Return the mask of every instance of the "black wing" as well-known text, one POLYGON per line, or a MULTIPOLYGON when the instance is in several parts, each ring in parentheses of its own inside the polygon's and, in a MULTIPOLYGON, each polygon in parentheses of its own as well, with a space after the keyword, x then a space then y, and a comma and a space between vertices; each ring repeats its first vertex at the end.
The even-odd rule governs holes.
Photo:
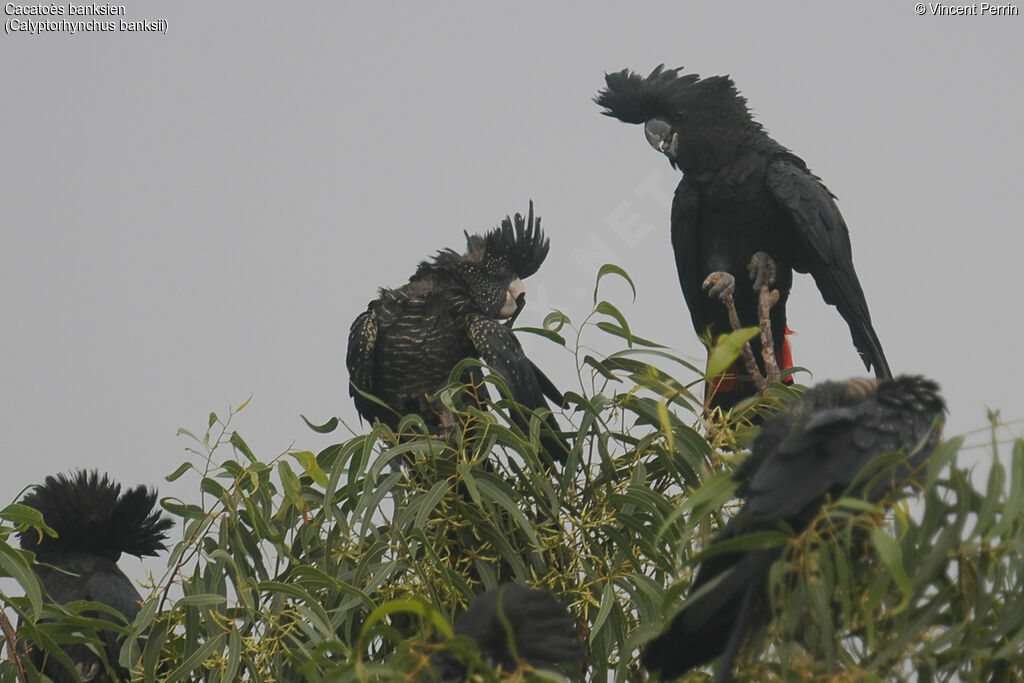
MULTIPOLYGON (((664 680, 679 676, 693 668, 711 661, 729 651, 718 666, 719 675, 731 670, 737 647, 752 625, 762 617, 760 594, 763 590, 764 576, 780 553, 778 547, 756 551, 716 555, 702 564, 690 591, 691 595, 706 585, 707 589, 698 596, 689 598, 662 633, 645 646, 641 661, 647 669, 660 671, 664 680)), ((731 535, 728 528, 713 543, 731 535)))
MULTIPOLYGON (((902 449, 908 456, 908 467, 916 469, 933 450, 939 435, 933 426, 946 408, 935 383, 920 377, 904 376, 889 381, 853 380, 841 383, 826 382, 811 389, 782 413, 765 422, 750 455, 735 475, 740 482, 737 493, 747 499, 742 509, 712 541, 712 545, 751 532, 773 527, 783 519, 796 531, 802 531, 817 512, 826 493, 844 490, 871 459, 902 449)), ((665 632, 649 643, 642 658, 646 666, 673 677, 721 655, 715 681, 727 678, 742 640, 753 625, 768 617, 764 596, 766 577, 781 548, 715 554, 700 564, 688 598, 665 632)), ((892 484, 902 484, 903 472, 896 470, 892 480, 882 480, 866 497, 876 501, 892 484)))
MULTIPOLYGON (((810 503, 817 501, 836 486, 847 483, 838 473, 852 468, 854 475, 874 457, 884 454, 886 450, 878 448, 879 426, 862 410, 846 406, 815 412, 815 424, 806 425, 777 444, 775 448, 765 454, 759 467, 751 475, 745 491, 748 503, 745 509, 760 519, 766 521, 792 518, 810 503)), ((900 446, 895 439, 890 438, 894 451, 900 446)))
MULTIPOLYGON (((806 418, 781 440, 774 439, 767 446, 755 442, 754 452, 759 456, 759 464, 746 475, 750 478, 741 488, 748 501, 743 510, 760 521, 785 519, 798 530, 807 523, 826 493, 836 493, 849 486, 864 467, 874 459, 886 454, 902 450, 908 453, 926 436, 930 443, 913 454, 911 468, 930 453, 938 436, 932 425, 944 408, 931 384, 915 377, 901 377, 880 385, 878 393, 853 405, 837 405, 810 411, 806 418)), ((868 499, 877 499, 883 491, 879 489, 868 493, 868 499)))
POLYGON ((892 376, 881 345, 873 328, 865 297, 853 266, 851 246, 847 227, 831 193, 822 183, 799 162, 792 158, 783 158, 770 163, 766 173, 766 184, 778 203, 790 213, 806 259, 794 262, 796 270, 811 273, 826 303, 835 305, 850 328, 854 344, 868 368, 873 369, 877 378, 888 379, 892 376))
POLYGON ((362 396, 359 391, 371 394, 376 390, 373 384, 374 354, 378 331, 377 321, 375 313, 372 308, 358 316, 351 326, 346 357, 346 363, 350 378, 349 394, 353 397, 358 413, 365 419, 372 423, 382 408, 362 396))
MULTIPOLYGON (((531 410, 548 407, 545 396, 555 396, 560 405, 562 396, 550 381, 527 357, 513 332, 502 323, 479 315, 469 317, 468 330, 471 341, 483 361, 503 377, 514 400, 531 410)), ((553 458, 564 463, 570 450, 568 444, 559 437, 546 437, 541 440, 545 451, 553 458)), ((558 425, 549 413, 543 420, 557 436, 558 425)))
POLYGON ((565 407, 564 398, 563 394, 557 388, 549 378, 531 360, 530 363, 542 392, 547 399, 557 406, 565 407))
POLYGON ((685 178, 679 184, 676 190, 671 211, 671 236, 678 277, 694 328, 698 335, 703 334, 711 321, 706 314, 706 298, 702 289, 703 275, 699 268, 699 238, 698 227, 699 197, 697 191, 690 187, 685 178))

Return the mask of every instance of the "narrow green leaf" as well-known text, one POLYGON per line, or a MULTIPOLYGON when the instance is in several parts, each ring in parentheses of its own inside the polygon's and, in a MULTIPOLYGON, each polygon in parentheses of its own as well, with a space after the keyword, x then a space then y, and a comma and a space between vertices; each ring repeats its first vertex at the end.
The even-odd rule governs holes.
POLYGON ((310 477, 314 482, 323 487, 327 487, 329 483, 327 476, 318 464, 316 456, 310 451, 290 451, 289 455, 295 459, 302 465, 305 475, 310 477))
POLYGON ((1005 469, 997 457, 991 461, 986 494, 983 499, 981 508, 978 513, 976 529, 986 539, 992 538, 992 526, 1006 493, 1005 488, 1006 479, 1005 469))
POLYGON ((315 432, 322 434, 331 433, 339 426, 339 420, 337 417, 333 417, 321 425, 316 425, 303 415, 299 415, 308 427, 315 432))
POLYGON ((621 382, 622 380, 613 374, 609 368, 604 363, 593 356, 587 354, 584 358, 584 363, 594 368, 603 376, 607 379, 617 382, 621 382))
POLYGON ((477 480, 477 485, 483 497, 491 500, 510 513, 533 545, 539 546, 540 542, 533 526, 526 518, 521 510, 515 505, 511 496, 501 488, 502 484, 496 482, 491 478, 481 476, 477 480))
POLYGON ((555 342, 562 346, 566 346, 566 339, 556 331, 544 328, 530 327, 515 327, 514 332, 521 332, 535 335, 543 337, 555 342))
POLYGON ((759 334, 759 329, 755 327, 748 327, 721 335, 717 339, 709 354, 705 379, 710 381, 722 375, 740 357, 744 345, 759 334))
POLYGON ((558 310, 553 310, 545 316, 542 324, 544 328, 558 333, 566 324, 571 324, 570 318, 562 312, 558 310))
POLYGON ((197 443, 202 445, 203 441, 197 437, 190 431, 184 428, 179 428, 176 432, 176 436, 187 436, 194 440, 197 443))
POLYGON ((227 492, 221 484, 214 479, 205 476, 200 483, 200 490, 211 495, 220 500, 225 500, 229 497, 227 492))
POLYGON ((871 535, 872 543, 889 573, 902 594, 901 602, 892 609, 892 614, 896 615, 904 611, 910 603, 913 593, 911 581, 904 567, 901 547, 882 529, 877 528, 872 530, 871 535))
POLYGON ((176 683, 180 681, 188 679, 198 666, 208 658, 215 652, 223 648, 226 634, 222 632, 217 636, 206 641, 197 649, 189 654, 182 663, 168 675, 165 683, 176 683))
MULTIPOLYGON (((666 346, 637 335, 628 329, 605 321, 597 321, 596 326, 602 331, 627 340, 630 346, 637 345, 653 349, 666 348, 666 346)), ((625 351, 637 350, 641 351, 645 349, 634 349, 630 348, 625 351)))
POLYGON ((590 642, 593 643, 597 637, 611 612, 615 599, 613 585, 611 581, 606 581, 600 602, 598 612, 594 619, 589 638, 590 642))
POLYGON ((237 431, 233 431, 229 441, 237 450, 241 452, 252 462, 256 462, 257 460, 245 442, 237 431))
POLYGON ((171 482, 175 481, 185 474, 184 473, 193 468, 193 464, 186 462, 180 465, 170 474, 165 477, 165 481, 171 482))
MULTIPOLYGON (((632 337, 627 320, 621 312, 613 305, 606 301, 602 301, 597 304, 595 312, 612 317, 619 324, 619 328, 614 333, 626 340, 628 346, 631 347, 633 342, 632 337)), ((615 330, 615 328, 605 329, 605 331, 615 330)))
POLYGON ((763 549, 775 547, 785 544, 791 538, 783 533, 775 531, 762 531, 748 534, 715 543, 690 558, 690 563, 695 565, 708 558, 718 555, 728 553, 763 549))
POLYGON ((664 400, 659 400, 657 403, 658 417, 662 435, 666 442, 667 446, 670 451, 674 451, 674 435, 673 426, 669 416, 667 405, 664 400))
POLYGON ((182 606, 201 607, 213 607, 226 604, 226 597, 219 594, 208 593, 204 594, 188 595, 178 599, 177 604, 182 606))
POLYGON ((601 281, 606 275, 615 275, 625 280, 629 285, 631 289, 634 303, 636 299, 636 288, 634 283, 626 271, 619 266, 609 263, 601 266, 596 279, 593 297, 593 303, 597 305, 598 299, 598 293, 601 281))
POLYGON ((228 659, 223 670, 222 680, 227 681, 232 681, 239 680, 237 676, 240 664, 242 646, 240 633, 237 627, 232 626, 229 636, 228 649, 228 659))
POLYGON ((820 646, 824 653, 826 667, 831 672, 835 670, 835 636, 833 626, 833 619, 831 611, 831 594, 821 580, 811 579, 805 583, 811 609, 814 615, 816 625, 821 631, 819 638, 820 646))
POLYGON ((926 489, 933 489, 940 474, 944 473, 948 464, 956 457, 963 443, 963 437, 957 437, 948 440, 940 445, 928 460, 926 481, 925 486, 926 489))
POLYGON ((450 489, 452 484, 449 480, 445 479, 434 483, 434 484, 426 495, 416 515, 414 522, 415 527, 420 528, 424 527, 428 519, 440 501, 450 489))
POLYGON ((40 617, 43 605, 41 585, 31 567, 27 558, 28 553, 11 547, 5 542, 0 542, 0 567, 5 575, 14 578, 25 592, 31 605, 33 616, 36 620, 40 617))
POLYGON ((412 599, 398 599, 389 601, 381 605, 372 611, 364 623, 360 638, 364 640, 366 636, 374 626, 388 616, 398 613, 411 613, 428 619, 432 625, 448 638, 452 637, 453 633, 445 618, 428 604, 420 599, 410 598, 412 599))
POLYGON ((302 496, 300 481, 286 461, 283 460, 278 462, 278 472, 287 498, 294 506, 300 510, 305 509, 305 502, 302 496))

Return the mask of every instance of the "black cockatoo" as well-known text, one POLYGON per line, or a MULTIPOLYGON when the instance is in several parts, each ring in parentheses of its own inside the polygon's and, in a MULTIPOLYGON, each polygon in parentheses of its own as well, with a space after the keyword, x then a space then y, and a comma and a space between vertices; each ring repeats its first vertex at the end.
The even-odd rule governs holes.
MULTIPOLYGON (((504 672, 516 671, 520 662, 539 670, 561 671, 567 673, 566 667, 577 667, 584 656, 574 620, 568 611, 550 592, 516 583, 506 583, 482 594, 473 600, 465 612, 456 618, 453 630, 456 635, 468 636, 476 642, 486 663, 493 668, 501 667, 504 672), (514 655, 510 648, 510 641, 514 648, 514 655)), ((433 665, 443 681, 464 679, 466 671, 464 666, 448 653, 439 653, 432 658, 433 665)))
MULTIPOLYGON (((731 79, 727 75, 704 78, 659 66, 647 77, 626 70, 606 75, 606 87, 594 98, 607 115, 631 124, 644 124, 647 140, 684 174, 676 190, 671 211, 671 236, 680 284, 697 334, 704 334, 709 328, 713 338, 731 330, 726 310, 716 298, 732 294, 741 325, 758 325, 756 294, 773 260, 779 301, 771 310, 772 341, 780 370, 794 366, 787 341, 786 306, 794 270, 812 275, 825 301, 836 306, 851 330, 853 342, 865 363, 882 380, 892 376, 870 318, 868 307, 854 267, 848 229, 830 191, 800 158, 771 138, 753 118, 731 79), (740 279, 749 269, 754 287, 740 279)), ((716 382, 711 404, 727 408, 755 392, 752 384, 734 379, 742 373, 737 363, 725 379, 716 382)), ((764 374, 759 339, 752 342, 760 371, 764 374)))
MULTIPOLYGON (((447 385, 454 366, 467 357, 478 358, 502 375, 515 401, 532 410, 548 407, 544 397, 561 406, 563 396, 524 352, 511 327, 511 322, 525 304, 525 289, 522 280, 536 273, 550 249, 530 202, 528 217, 505 218, 500 226, 483 235, 467 235, 467 251, 464 255, 449 249, 440 252, 430 261, 422 262, 408 283, 397 289, 384 289, 351 326, 346 360, 351 380, 350 393, 361 416, 371 422, 376 419, 396 430, 401 417, 409 413, 420 413, 432 430, 450 426, 452 416, 438 403, 427 399, 447 385), (364 392, 381 400, 387 408, 363 396, 364 392)), ((546 434, 541 443, 548 455, 564 463, 569 446, 556 434, 546 434)), ((473 386, 482 403, 487 394, 479 366, 466 371, 462 381, 473 386)), ((554 433, 558 427, 550 413, 544 420, 554 433)))
MULTIPOLYGON (((933 452, 940 436, 937 422, 946 410, 936 382, 917 376, 900 376, 891 380, 854 379, 843 382, 825 382, 810 389, 784 412, 765 421, 749 455, 735 474, 739 495, 746 499, 741 509, 714 539, 713 544, 754 532, 775 529, 782 521, 798 534, 814 520, 827 496, 837 499, 869 462, 880 456, 901 450, 907 457, 906 463, 862 495, 876 501, 890 488, 903 485, 933 452)), ((722 656, 715 681, 727 681, 736 655, 750 629, 767 617, 768 571, 783 549, 775 548, 713 555, 699 566, 690 594, 717 578, 718 585, 684 604, 665 632, 649 643, 643 654, 643 664, 669 678, 722 656)))
MULTIPOLYGON (((129 623, 139 612, 142 598, 135 586, 116 564, 122 553, 140 556, 154 556, 165 549, 164 541, 173 522, 154 509, 157 497, 155 491, 140 486, 122 493, 120 485, 95 472, 82 471, 70 476, 62 474, 51 476, 24 496, 20 503, 40 511, 45 523, 57 533, 57 537, 41 536, 34 528, 20 532, 19 539, 22 548, 34 552, 37 564, 33 567, 49 599, 58 605, 80 600, 102 603, 118 610, 129 623)), ((72 644, 63 648, 75 665, 79 677, 85 681, 112 681, 99 657, 84 645, 72 644)), ((29 655, 33 665, 58 683, 77 681, 55 658, 47 658, 43 652, 32 650, 29 655)), ((128 680, 129 672, 118 664, 120 643, 115 631, 104 631, 100 634, 104 643, 107 661, 121 679, 128 680)), ((114 622, 114 617, 104 612, 87 612, 86 616, 114 622)))

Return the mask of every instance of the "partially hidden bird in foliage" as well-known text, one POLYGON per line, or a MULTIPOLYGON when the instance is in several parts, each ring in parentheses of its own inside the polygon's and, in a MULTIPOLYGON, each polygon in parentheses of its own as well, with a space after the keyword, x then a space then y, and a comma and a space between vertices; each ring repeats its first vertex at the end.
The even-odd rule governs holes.
MULTIPOLYGON (((36 563, 33 568, 40 580, 48 600, 61 605, 74 601, 93 601, 114 608, 130 623, 138 613, 142 600, 140 593, 116 563, 124 552, 139 557, 156 555, 165 548, 164 542, 173 523, 156 508, 156 492, 141 486, 122 492, 120 485, 95 472, 80 471, 72 475, 60 474, 48 477, 23 497, 21 503, 40 512, 44 522, 57 536, 42 535, 33 527, 18 533, 21 548, 34 552, 36 563)), ((58 683, 77 681, 113 681, 99 656, 84 644, 69 644, 61 647, 75 668, 74 674, 50 654, 32 647, 28 657, 35 667, 58 683)), ((120 645, 118 634, 110 629, 99 632, 107 662, 119 679, 127 680, 130 674, 118 661, 120 645)), ((106 612, 88 611, 83 615, 116 623, 120 621, 106 612)))
MULTIPOLYGON (((737 494, 745 499, 741 509, 712 540, 711 546, 748 534, 781 528, 782 523, 798 534, 812 523, 827 498, 839 499, 871 460, 900 451, 906 458, 871 485, 857 486, 850 493, 877 502, 887 490, 906 485, 913 473, 919 471, 938 443, 945 405, 937 383, 919 376, 900 376, 891 380, 854 379, 841 382, 824 382, 806 391, 783 412, 765 421, 748 457, 736 471, 737 494)), ((708 586, 703 593, 687 600, 662 634, 648 644, 641 658, 646 667, 672 678, 721 656, 715 681, 728 681, 735 658, 749 632, 771 615, 767 602, 769 569, 782 552, 780 547, 714 554, 699 565, 689 596, 708 586)))
MULTIPOLYGON (((516 671, 522 663, 538 670, 545 670, 578 675, 583 653, 575 621, 567 609, 549 591, 530 587, 519 583, 505 583, 476 597, 465 611, 456 618, 453 630, 456 636, 467 636, 475 641, 486 664, 493 669, 500 668, 506 673, 516 671)), ((467 670, 451 653, 443 652, 432 656, 432 663, 441 680, 464 680, 467 670)))
MULTIPOLYGON (((630 124, 643 124, 648 142, 684 174, 674 194, 671 212, 671 236, 679 280, 697 334, 710 332, 712 340, 731 329, 727 312, 718 300, 732 295, 741 325, 758 325, 757 291, 773 275, 780 298, 771 310, 771 337, 780 370, 794 367, 787 336, 786 305, 795 271, 811 274, 825 301, 835 306, 850 328, 853 343, 866 365, 881 380, 892 376, 854 268, 849 232, 832 193, 798 156, 774 140, 753 117, 729 76, 701 77, 661 66, 645 77, 627 69, 605 75, 606 86, 595 98, 605 114, 630 124), (737 273, 750 272, 751 284, 737 284, 737 273)), ((724 377, 712 382, 710 404, 726 409, 755 392, 736 364, 724 377)), ((764 373, 760 340, 751 341, 760 372, 764 373)))
MULTIPOLYGON (((451 427, 454 418, 449 410, 431 397, 448 385, 451 371, 466 358, 480 359, 501 376, 515 401, 530 410, 548 407, 547 399, 557 406, 563 403, 562 393, 526 355, 510 326, 525 304, 526 291, 522 280, 536 273, 548 254, 549 244, 530 203, 527 216, 506 217, 499 226, 483 235, 466 233, 467 249, 464 255, 448 248, 420 264, 408 283, 396 289, 381 288, 379 295, 354 322, 350 331, 346 361, 350 377, 350 393, 361 416, 372 423, 376 419, 397 431, 401 417, 412 412, 421 415, 432 432, 451 427)), ((542 436, 542 447, 552 459, 565 462, 570 447, 556 434, 558 427, 550 412, 542 419, 548 430, 542 436)), ((460 380, 470 387, 482 406, 488 395, 481 367, 473 366, 466 370, 460 380)), ((512 415, 524 427, 525 416, 512 415)))

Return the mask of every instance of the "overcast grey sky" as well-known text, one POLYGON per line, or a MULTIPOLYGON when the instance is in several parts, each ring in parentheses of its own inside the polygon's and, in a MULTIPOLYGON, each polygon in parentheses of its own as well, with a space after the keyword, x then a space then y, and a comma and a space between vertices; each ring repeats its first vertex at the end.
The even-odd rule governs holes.
MULTIPOLYGON (((462 230, 483 231, 533 199, 552 242, 547 264, 527 282, 530 302, 519 324, 536 325, 552 307, 579 321, 586 315, 597 266, 611 260, 633 274, 640 296, 631 306, 625 287, 607 290, 638 332, 703 362, 679 290, 669 244, 667 199, 679 177, 645 142, 642 129, 602 117, 591 100, 607 71, 630 67, 645 72, 662 62, 705 75, 731 74, 772 136, 801 155, 839 197, 874 322, 894 371, 930 374, 942 383, 951 409, 950 432, 984 426, 986 405, 1022 419, 1021 207, 1023 17, 919 16, 909 0, 857 3, 693 3, 676 1, 599 7, 592 3, 348 3, 132 2, 123 19, 167 19, 167 33, 5 34, 0 42, 3 65, 0 265, 3 377, 0 386, 0 448, 6 465, 0 495, 4 504, 49 473, 80 467, 107 469, 126 484, 162 484, 161 492, 195 499, 195 479, 174 486, 161 482, 186 456, 179 426, 201 433, 210 410, 220 413, 254 395, 235 425, 263 460, 294 446, 315 450, 331 441, 307 430, 298 414, 322 421, 335 414, 356 426, 343 363, 349 325, 381 285, 402 285, 420 261, 444 246, 463 248, 462 230)), ((865 374, 843 321, 802 275, 789 302, 796 363, 815 370, 815 380, 865 374)), ((575 374, 568 358, 538 339, 529 346, 556 382, 571 389, 575 374)))

